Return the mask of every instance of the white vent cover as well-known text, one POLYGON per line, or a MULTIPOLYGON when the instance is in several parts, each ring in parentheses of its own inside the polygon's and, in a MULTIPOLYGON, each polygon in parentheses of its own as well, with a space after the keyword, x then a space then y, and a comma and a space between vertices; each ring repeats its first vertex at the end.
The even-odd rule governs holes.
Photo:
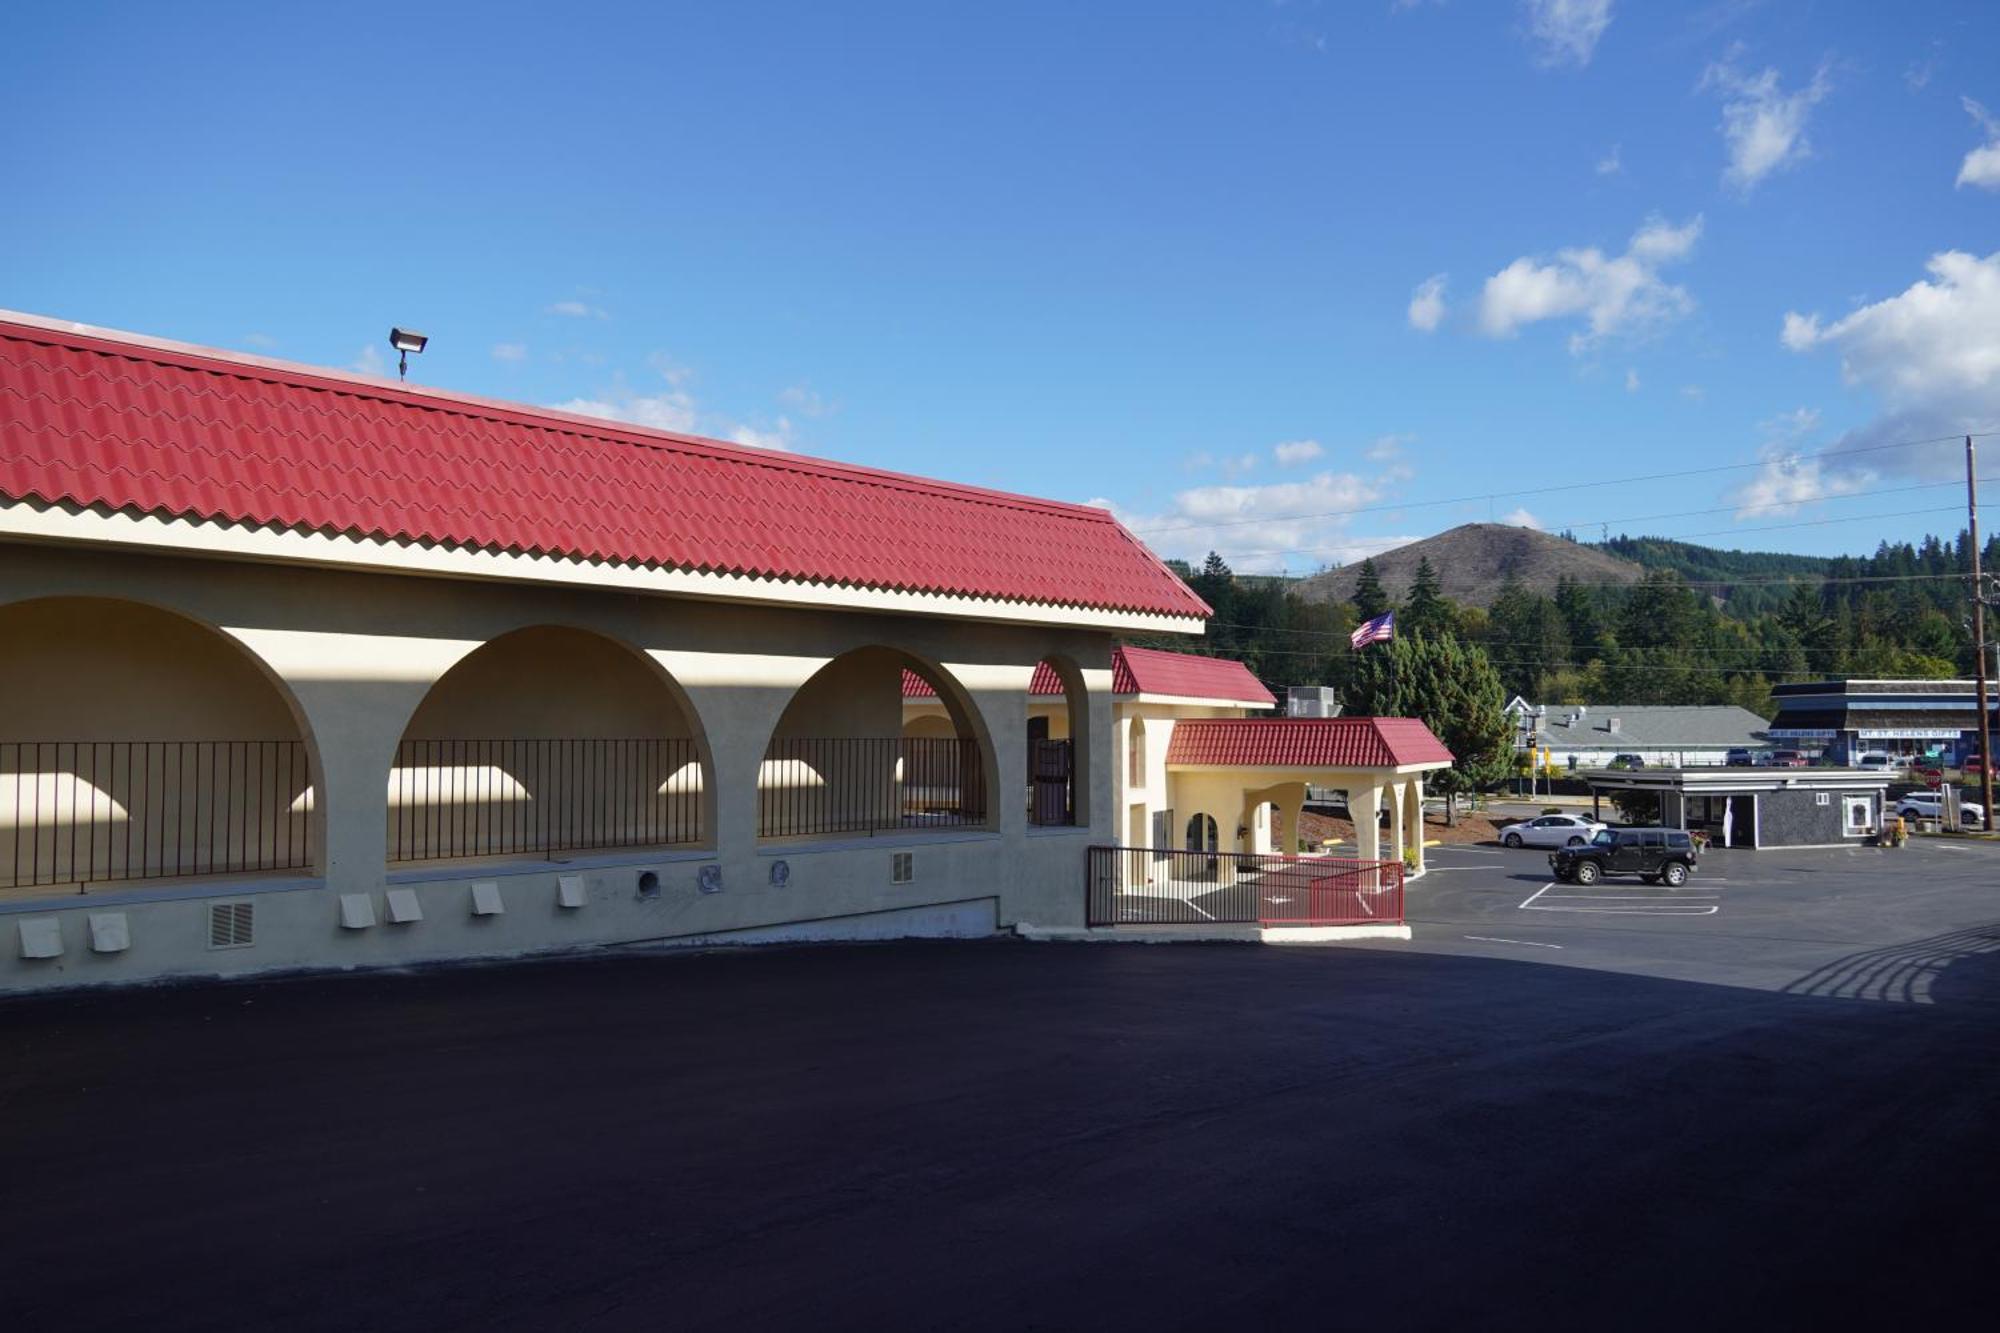
POLYGON ((88 917, 88 928, 92 951, 96 953, 114 953, 126 951, 131 946, 127 914, 120 912, 94 913, 88 917))
POLYGON ((582 908, 588 903, 587 888, 584 876, 580 874, 563 874, 558 877, 557 903, 560 907, 568 909, 582 908))
POLYGON ((906 884, 912 882, 914 878, 913 853, 905 851, 892 854, 892 884, 906 884))
POLYGON ((64 949, 59 918, 53 917, 20 919, 17 926, 20 958, 29 959, 60 957, 64 949))
POLYGON ((389 921, 395 924, 406 924, 423 920, 422 907, 415 890, 407 888, 389 889, 384 897, 389 921))
POLYGON ((376 921, 372 898, 368 893, 346 893, 339 896, 340 923, 344 929, 365 929, 373 927, 376 921))
POLYGON ((208 947, 212 949, 246 947, 254 944, 254 902, 210 903, 208 911, 208 947))
POLYGON ((474 916, 485 916, 504 914, 505 907, 498 881, 481 881, 471 884, 471 911, 474 916))

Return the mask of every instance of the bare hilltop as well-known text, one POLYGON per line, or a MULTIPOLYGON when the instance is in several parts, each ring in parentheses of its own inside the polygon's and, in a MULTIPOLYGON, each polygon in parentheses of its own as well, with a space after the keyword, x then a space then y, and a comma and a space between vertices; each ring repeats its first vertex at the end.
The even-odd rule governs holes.
MULTIPOLYGON (((1391 599, 1402 600, 1407 594, 1421 559, 1427 558, 1438 576, 1444 596, 1463 605, 1487 607, 1510 577, 1531 590, 1552 595, 1562 577, 1581 583, 1632 583, 1645 574, 1641 565, 1534 529, 1494 523, 1470 523, 1373 557, 1376 571, 1391 599)), ((1350 600, 1362 568, 1359 562, 1300 580, 1293 590, 1307 600, 1333 602, 1350 600)))

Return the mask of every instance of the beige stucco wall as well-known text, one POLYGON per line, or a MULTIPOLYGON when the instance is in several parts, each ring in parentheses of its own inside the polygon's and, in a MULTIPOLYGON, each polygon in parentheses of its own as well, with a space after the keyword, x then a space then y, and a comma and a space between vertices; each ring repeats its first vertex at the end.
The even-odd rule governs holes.
MULTIPOLYGON (((1092 768, 1082 806, 1097 815, 1078 829, 1029 830, 1020 802, 992 800, 992 829, 948 834, 897 834, 803 847, 759 846, 757 775, 771 737, 800 688, 832 660, 854 652, 843 671, 881 664, 856 651, 890 646, 939 671, 983 741, 987 780, 1024 772, 1028 685, 1038 660, 1055 653, 1081 666, 1093 735, 1110 734, 1110 633, 1105 630, 725 603, 574 588, 483 583, 20 543, 0 548, 0 609, 43 596, 119 596, 215 626, 223 637, 191 651, 217 670, 238 652, 238 682, 266 674, 281 683, 304 723, 320 798, 311 803, 316 851, 303 887, 281 892, 252 882, 51 898, 44 909, 74 941, 86 913, 112 904, 128 914, 134 942, 126 953, 23 960, 8 935, 0 933, 0 988, 166 975, 460 957, 758 927, 991 898, 998 922, 1080 923, 1082 848, 1116 838, 1108 770, 1092 768), (465 728, 506 716, 505 687, 524 678, 501 672, 458 702, 425 700, 433 686, 485 644, 520 629, 570 625, 645 654, 683 695, 708 765, 702 847, 690 852, 569 859, 592 877, 588 908, 554 908, 556 864, 418 867, 396 875, 425 901, 422 923, 341 930, 338 896, 364 894, 384 916, 388 776, 400 740, 426 707, 441 725, 465 728), (268 898, 258 944, 249 950, 206 950, 202 895, 233 890, 268 898), (476 918, 461 910, 470 882, 498 875, 510 895, 505 916, 476 918), (916 850, 916 881, 890 885, 890 852, 902 846, 916 850), (651 867, 663 882, 660 897, 641 901, 631 889, 638 869, 651 867), (697 891, 701 866, 719 869, 722 892, 697 891), (773 885, 770 866, 780 857, 793 866, 789 884, 773 885)), ((572 686, 561 702, 535 705, 547 726, 619 722, 586 696, 615 677, 621 708, 660 709, 659 693, 628 704, 623 691, 639 679, 605 660, 572 675, 552 639, 524 679, 572 686)), ((878 671, 852 701, 827 691, 817 726, 894 737, 901 729, 900 676, 878 671)), ((106 698, 157 668, 145 642, 76 654, 68 669, 115 660, 92 690, 106 698)), ((255 692, 234 689, 205 696, 235 704, 255 692)), ((21 673, 13 643, 0 639, 0 657, 21 673)), ((6 901, 0 931, 17 922, 19 902, 6 901)), ((177 713, 187 726, 208 713, 177 713)))

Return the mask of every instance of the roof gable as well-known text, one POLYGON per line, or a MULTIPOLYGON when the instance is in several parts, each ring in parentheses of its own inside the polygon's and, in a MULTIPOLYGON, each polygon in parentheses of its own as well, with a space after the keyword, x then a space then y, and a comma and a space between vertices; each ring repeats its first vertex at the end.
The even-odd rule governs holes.
POLYGON ((1206 617, 1209 608, 1107 511, 981 489, 269 361, 0 314, 0 498, 589 561, 1189 618, 1206 617))
MULTIPOLYGON (((1146 694, 1238 702, 1254 706, 1274 706, 1276 699, 1242 663, 1233 660, 1121 646, 1114 649, 1112 664, 1113 694, 1123 696, 1146 694)), ((1061 676, 1046 660, 1036 665, 1029 688, 1030 696, 1062 695, 1065 691, 1061 676)), ((935 697, 936 690, 915 671, 903 670, 903 693, 906 698, 935 697)))
POLYGON ((1167 760, 1169 765, 1306 768, 1391 768, 1415 765, 1449 765, 1454 756, 1420 719, 1393 717, 1343 717, 1339 718, 1185 719, 1174 724, 1167 760))

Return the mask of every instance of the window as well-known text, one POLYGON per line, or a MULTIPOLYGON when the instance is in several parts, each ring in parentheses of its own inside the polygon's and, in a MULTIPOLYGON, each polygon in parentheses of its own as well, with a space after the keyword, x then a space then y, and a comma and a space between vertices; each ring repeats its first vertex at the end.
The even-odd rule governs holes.
POLYGON ((1645 847, 1663 847, 1666 841, 1664 833, 1648 831, 1641 834, 1640 841, 1645 847))
POLYGON ((1869 832, 1873 825, 1871 797, 1865 796, 1847 796, 1843 798, 1844 812, 1844 831, 1847 836, 1860 836, 1869 832))
POLYGON ((1156 860, 1163 860, 1169 857, 1173 848, 1174 811, 1170 808, 1153 812, 1151 841, 1156 860))
POLYGON ((1129 734, 1127 788, 1143 788, 1146 784, 1145 726, 1142 720, 1135 719, 1131 724, 1129 734))
POLYGON ((1620 832, 1617 836, 1617 845, 1621 847, 1636 846, 1640 844, 1640 835, 1635 832, 1620 832))
POLYGON ((1830 805, 1830 793, 1822 792, 1816 794, 1816 805, 1824 807, 1830 805))
POLYGON ((1688 849, 1691 845, 1690 834, 1683 832, 1669 832, 1666 837, 1666 846, 1677 849, 1688 849))

